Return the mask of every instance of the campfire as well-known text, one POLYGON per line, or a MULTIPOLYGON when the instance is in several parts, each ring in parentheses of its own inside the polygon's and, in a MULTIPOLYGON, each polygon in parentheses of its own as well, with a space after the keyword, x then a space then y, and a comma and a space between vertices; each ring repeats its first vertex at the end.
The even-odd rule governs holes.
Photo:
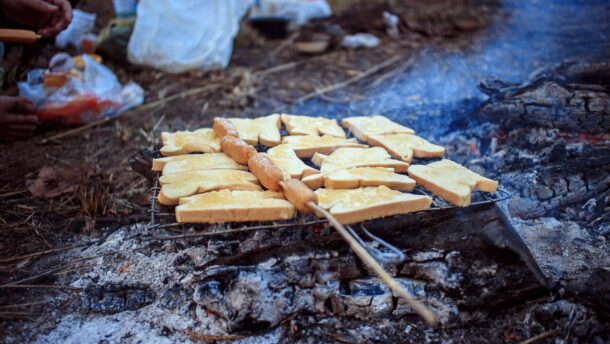
POLYGON ((269 42, 250 29, 240 31, 228 70, 170 75, 149 69, 120 71, 146 89, 146 104, 122 117, 8 146, 0 152, 5 163, 0 170, 0 221, 7 229, 0 250, 0 335, 8 342, 221 342, 299 343, 446 342, 568 343, 608 341, 610 198, 610 46, 603 36, 605 5, 579 3, 527 4, 511 1, 363 2, 302 26, 294 37, 269 42), (325 191, 334 189, 348 178, 352 189, 379 188, 430 202, 396 212, 380 212, 372 207, 351 218, 324 204, 325 191), (234 199, 249 192, 254 193, 251 209, 262 209, 270 192, 288 211, 263 220, 256 211, 230 212, 230 220, 204 207, 187 214, 184 204, 215 192, 234 199), (472 187, 469 197, 450 197, 427 179, 429 170, 417 171, 414 166, 466 171, 497 188, 472 187), (360 158, 358 168, 390 168, 393 183, 367 185, 341 175, 341 151, 360 158), (361 31, 381 37, 378 48, 346 50, 340 47, 339 37, 361 31), (248 160, 261 153, 283 174, 280 182, 267 184, 248 160), (401 127, 396 140, 365 132, 373 124, 353 125, 362 117, 401 127), (302 55, 296 47, 310 37, 325 37, 324 51, 302 55), (243 125, 282 113, 256 130, 269 131, 279 122, 278 135, 245 133, 243 125), (289 120, 298 114, 315 123, 316 145, 298 137, 312 134, 289 120), (230 187, 209 187, 217 178, 215 170, 231 171, 241 182, 230 187), (218 139, 184 146, 178 132, 218 139), (305 184, 307 192, 292 192, 308 200, 296 208, 289 183, 305 184), (396 151, 397 144, 408 141, 426 152, 396 151), (192 191, 180 189, 190 178, 207 184, 192 191), (385 31, 390 13, 399 19, 394 31, 385 31), (225 136, 234 137, 231 150, 221 144, 225 136), (365 164, 381 153, 382 166, 365 164), (592 39, 585 44, 570 29, 592 39), (217 122, 227 124, 225 132, 215 131, 217 122), (232 154, 238 145, 246 158, 232 154))

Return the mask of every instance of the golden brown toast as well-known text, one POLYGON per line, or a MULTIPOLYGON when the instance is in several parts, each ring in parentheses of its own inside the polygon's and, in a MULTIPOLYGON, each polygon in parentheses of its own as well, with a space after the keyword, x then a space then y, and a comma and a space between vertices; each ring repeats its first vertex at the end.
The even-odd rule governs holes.
POLYGON ((371 167, 361 167, 357 168, 336 170, 326 173, 321 173, 308 176, 301 180, 309 187, 314 190, 321 187, 325 187, 329 189, 353 189, 361 187, 374 186, 379 186, 383 185, 395 190, 404 191, 412 191, 416 184, 414 180, 405 175, 395 173, 393 168, 371 167))
POLYGON ((374 116, 369 116, 349 117, 342 120, 342 125, 350 129, 350 130, 360 141, 368 142, 370 135, 382 135, 403 133, 410 134, 415 134, 414 130, 394 122, 383 116, 376 115, 374 116))
POLYGON ((155 171, 163 171, 163 175, 194 170, 212 170, 216 169, 239 170, 247 171, 248 170, 247 166, 236 163, 236 162, 224 153, 206 153, 202 154, 193 154, 173 156, 155 159, 153 159, 152 170, 155 171))
POLYGON ((397 172, 406 172, 409 164, 405 162, 393 159, 391 157, 386 150, 380 147, 373 147, 371 148, 340 148, 328 155, 317 153, 312 157, 312 162, 316 165, 321 167, 320 170, 322 173, 340 169, 347 169, 359 167, 377 167, 392 168, 397 172))
POLYGON ((241 191, 219 190, 180 199, 180 204, 175 208, 177 222, 186 223, 207 223, 230 222, 287 220, 293 218, 296 212, 293 205, 284 198, 282 192, 264 191, 241 191))
POLYGON ((281 120, 286 127, 286 129, 290 135, 313 135, 317 136, 328 135, 341 138, 346 138, 345 131, 340 127, 335 119, 330 119, 322 117, 296 116, 298 115, 281 114, 281 120))
POLYGON ((279 168, 286 174, 296 179, 301 179, 302 177, 318 173, 319 171, 309 166, 299 159, 291 146, 285 144, 281 144, 268 150, 267 153, 268 158, 279 168))
POLYGON ((370 135, 367 142, 371 145, 385 148, 391 155, 393 157, 410 163, 414 157, 417 158, 439 158, 444 156, 445 152, 445 148, 441 146, 433 144, 422 138, 413 134, 390 134, 386 135, 370 135))
POLYGON ((315 191, 318 198, 319 206, 328 210, 341 224, 349 224, 381 217, 424 210, 429 208, 432 200, 428 196, 405 193, 390 189, 384 186, 369 187, 354 189, 319 189, 315 191))
POLYGON ((246 171, 230 170, 196 170, 164 175, 160 177, 161 190, 158 197, 160 203, 166 205, 173 205, 178 204, 180 198, 191 196, 200 193, 223 189, 236 190, 245 190, 258 191, 262 189, 258 182, 257 178, 251 173, 246 171))
POLYGON ((415 180, 418 184, 429 190, 436 195, 457 206, 468 206, 471 202, 471 193, 476 190, 494 193, 497 190, 498 182, 484 177, 451 160, 443 159, 443 160, 431 163, 427 165, 413 165, 409 167, 408 172, 409 176, 415 180))
POLYGON ((282 143, 291 146, 299 158, 310 158, 316 153, 329 154, 339 148, 346 147, 367 147, 366 145, 360 144, 354 139, 337 138, 329 135, 320 136, 306 135, 308 136, 299 135, 295 136, 286 136, 282 138, 282 143))
POLYGON ((281 124, 280 117, 278 114, 255 118, 227 118, 236 128, 239 134, 239 138, 251 145, 255 145, 258 143, 268 146, 275 146, 281 143, 281 137, 280 132, 281 124))
POLYGON ((204 128, 193 131, 179 131, 172 133, 166 132, 162 132, 161 135, 163 145, 160 151, 161 155, 166 156, 172 156, 193 153, 206 153, 221 152, 220 140, 211 128, 204 128))

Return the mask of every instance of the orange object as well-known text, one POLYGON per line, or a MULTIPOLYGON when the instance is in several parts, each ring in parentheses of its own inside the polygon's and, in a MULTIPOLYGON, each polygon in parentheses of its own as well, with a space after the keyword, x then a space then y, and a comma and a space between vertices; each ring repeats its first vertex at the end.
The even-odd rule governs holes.
POLYGON ((214 131, 218 137, 222 138, 225 136, 232 136, 236 138, 240 138, 238 132, 234 125, 228 120, 226 118, 218 117, 214 117, 213 127, 214 131))
MULTIPOLYGON (((81 70, 85 68, 85 63, 83 57, 83 55, 80 55, 73 57, 74 67, 81 70)), ((93 60, 98 63, 102 63, 102 58, 100 55, 94 54, 87 54, 87 56, 91 58, 93 60)))
POLYGON ((256 153, 248 159, 248 166, 251 171, 265 188, 274 191, 281 191, 280 183, 284 179, 282 171, 269 159, 265 153, 256 153))
POLYGON ((222 151, 238 163, 243 164, 247 164, 250 157, 256 154, 256 149, 248 144, 244 141, 240 139, 236 138, 232 136, 224 136, 221 141, 221 147, 222 151))
POLYGON ((42 37, 35 32, 30 30, 8 29, 0 29, 0 41, 3 42, 10 43, 31 44, 35 44, 42 37))
POLYGON ((37 110, 36 114, 42 121, 58 120, 66 124, 81 124, 99 119, 105 111, 111 108, 115 108, 120 105, 109 100, 99 101, 95 95, 81 95, 66 103, 44 104, 37 110))
POLYGON ((43 77, 43 85, 45 89, 45 90, 52 89, 56 89, 61 87, 68 81, 69 77, 67 73, 62 73, 46 72, 43 77))
POLYGON ((316 194, 308 187, 302 181, 295 179, 289 179, 279 183, 287 200, 292 204, 300 211, 306 213, 310 213, 311 210, 308 204, 310 201, 317 205, 318 201, 316 194))

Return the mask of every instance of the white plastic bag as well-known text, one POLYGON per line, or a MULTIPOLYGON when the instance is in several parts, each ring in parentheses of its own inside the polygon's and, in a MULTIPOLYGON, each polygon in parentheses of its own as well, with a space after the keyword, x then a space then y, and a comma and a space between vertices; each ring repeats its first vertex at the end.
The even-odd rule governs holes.
POLYGON ((167 0, 141 0, 138 5, 136 23, 128 45, 128 56, 131 63, 154 67, 169 72, 178 73, 194 69, 215 69, 224 68, 228 65, 232 50, 233 40, 239 29, 240 20, 252 3, 252 0, 183 0, 179 1, 167 0))
POLYGON ((82 81, 78 78, 71 78, 61 87, 49 94, 43 85, 43 76, 46 70, 38 69, 29 72, 27 81, 18 83, 20 95, 36 103, 38 107, 37 116, 42 120, 58 120, 67 124, 82 124, 117 115, 133 107, 143 103, 144 91, 138 84, 131 82, 123 86, 116 76, 108 67, 96 62, 87 55, 83 55, 85 66, 82 76, 82 81))
POLYGON ((56 46, 63 49, 70 44, 80 50, 81 41, 84 36, 92 31, 94 27, 97 14, 84 12, 77 9, 73 11, 73 18, 68 27, 57 35, 55 42, 56 46))
POLYGON ((313 18, 320 18, 329 16, 331 13, 331 8, 326 0, 257 0, 250 14, 250 18, 273 17, 280 17, 288 19, 295 22, 300 25, 313 18))

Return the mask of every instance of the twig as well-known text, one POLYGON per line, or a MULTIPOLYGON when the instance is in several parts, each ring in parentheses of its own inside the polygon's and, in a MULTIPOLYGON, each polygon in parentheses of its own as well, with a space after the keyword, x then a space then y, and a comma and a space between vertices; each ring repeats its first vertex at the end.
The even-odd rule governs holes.
POLYGON ((359 258, 379 276, 383 282, 399 296, 403 298, 424 320, 430 326, 435 326, 437 322, 437 318, 434 313, 420 302, 416 300, 408 290, 384 270, 382 266, 367 252, 365 248, 356 241, 348 232, 343 225, 336 220, 330 213, 313 202, 309 202, 308 205, 312 210, 326 218, 349 245, 359 258))
POLYGON ((68 290, 81 291, 85 289, 83 288, 75 287, 64 285, 25 285, 19 284, 21 285, 8 285, 1 287, 4 289, 57 289, 68 290))
POLYGON ((3 319, 25 318, 32 316, 39 315, 39 313, 25 312, 0 312, 0 318, 3 319))
POLYGON ((554 336, 560 333, 562 331, 558 328, 555 329, 547 331, 521 342, 520 344, 532 344, 549 337, 554 336))
POLYGON ((44 255, 62 252, 72 250, 70 249, 78 248, 92 244, 90 243, 85 243, 67 247, 54 249, 43 251, 38 252, 25 255, 14 257, 2 259, 0 260, 0 264, 13 261, 26 259, 44 255))
POLYGON ((17 308, 30 306, 44 304, 50 303, 47 301, 41 301, 39 302, 33 302, 20 304, 8 305, 0 306, 1 309, 13 308, 17 308))
POLYGON ((60 267, 51 269, 37 275, 20 280, 2 285, 0 285, 0 289, 9 286, 16 285, 20 284, 24 282, 28 282, 43 277, 59 272, 80 262, 116 253, 117 252, 112 252, 99 255, 81 258, 72 261, 60 267))
POLYGON ((294 42, 294 40, 298 37, 300 33, 296 32, 286 39, 277 47, 274 50, 270 52, 269 57, 273 57, 289 45, 294 42))
POLYGON ((171 96, 148 103, 131 110, 112 117, 105 118, 101 120, 87 124, 83 126, 57 134, 48 138, 43 139, 38 143, 43 144, 48 143, 48 142, 75 135, 86 131, 92 128, 115 120, 122 117, 127 117, 143 111, 149 110, 165 104, 176 99, 188 97, 196 95, 219 88, 224 84, 222 83, 214 83, 175 94, 171 96))
POLYGON ((398 74, 402 73, 412 65, 415 60, 414 56, 413 56, 403 64, 400 66, 382 75, 370 84, 373 88, 379 85, 389 78, 398 74))
POLYGON ((328 92, 335 91, 350 85, 359 81, 395 63, 400 60, 403 56, 393 56, 385 61, 370 68, 365 71, 358 74, 348 79, 343 81, 320 89, 305 95, 299 98, 294 102, 298 103, 307 100, 328 92))

